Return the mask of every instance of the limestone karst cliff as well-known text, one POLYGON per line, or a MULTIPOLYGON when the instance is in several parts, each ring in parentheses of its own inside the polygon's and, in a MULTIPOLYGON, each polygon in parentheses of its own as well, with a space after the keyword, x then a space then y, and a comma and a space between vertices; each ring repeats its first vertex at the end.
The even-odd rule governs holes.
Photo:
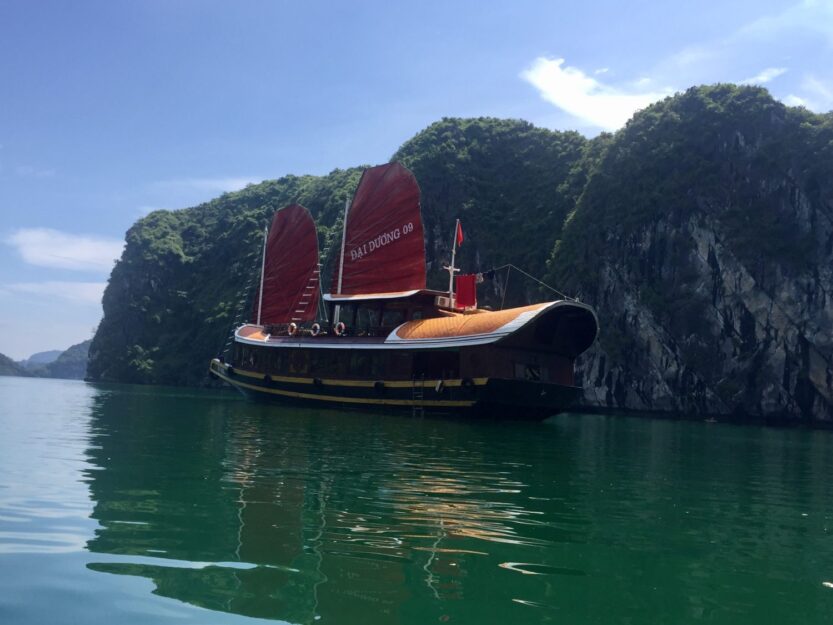
MULTIPOLYGON (((578 363, 587 405, 602 407, 827 420, 833 417, 833 302, 833 117, 782 105, 761 88, 718 85, 691 89, 640 111, 621 131, 589 140, 575 133, 543 130, 521 121, 444 119, 419 133, 392 156, 413 170, 422 188, 430 285, 441 286, 447 278, 438 268, 447 258, 454 218, 462 217, 468 239, 459 258, 465 270, 479 272, 511 261, 597 307, 602 329, 598 344, 578 363)), ((344 202, 356 187, 361 167, 320 176, 290 176, 256 185, 191 209, 153 212, 130 228, 124 253, 113 271, 104 298, 105 315, 91 347, 88 374, 92 379, 152 383, 201 384, 207 360, 221 349, 230 326, 245 305, 257 269, 261 227, 278 207, 296 201, 308 206, 317 221, 325 271, 332 265, 344 202)), ((507 305, 550 296, 532 282, 512 279, 507 305)), ((481 287, 481 301, 499 303, 506 283, 501 275, 481 287)))
POLYGON ((640 112, 613 140, 595 166, 551 260, 549 276, 597 307, 605 329, 596 348, 582 360, 580 368, 587 404, 612 407, 828 420, 833 416, 833 176, 833 115, 815 115, 803 109, 786 107, 759 89, 719 86, 691 90, 640 112))

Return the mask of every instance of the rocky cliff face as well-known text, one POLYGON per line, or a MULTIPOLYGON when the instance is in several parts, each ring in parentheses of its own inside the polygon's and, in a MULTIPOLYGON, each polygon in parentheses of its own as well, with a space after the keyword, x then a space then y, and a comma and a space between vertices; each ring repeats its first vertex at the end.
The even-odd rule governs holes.
POLYGON ((587 405, 642 410, 669 410, 696 413, 830 420, 833 416, 833 193, 830 176, 833 150, 833 119, 780 105, 758 91, 719 87, 708 90, 695 90, 649 109, 619 134, 591 178, 571 224, 552 260, 560 275, 596 307, 603 325, 600 343, 581 360, 579 368, 587 405), (634 193, 615 198, 608 195, 606 185, 631 186, 623 175, 655 182, 662 194, 634 193), (676 167, 681 161, 696 170, 696 178, 676 167), (571 260, 587 273, 568 276, 571 260), (597 204, 604 197, 609 205, 597 204))

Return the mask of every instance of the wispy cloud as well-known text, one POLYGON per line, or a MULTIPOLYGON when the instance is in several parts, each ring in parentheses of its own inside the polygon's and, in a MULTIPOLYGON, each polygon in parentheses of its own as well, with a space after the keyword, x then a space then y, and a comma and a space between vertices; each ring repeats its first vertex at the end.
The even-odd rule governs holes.
POLYGON ((763 70, 754 76, 743 80, 738 84, 749 85, 761 85, 767 83, 789 71, 785 68, 771 67, 763 70))
POLYGON ((618 129, 637 111, 670 94, 671 89, 647 89, 645 83, 629 87, 607 85, 588 75, 576 67, 566 66, 564 59, 551 59, 539 57, 525 70, 521 73, 521 77, 535 87, 543 98, 559 108, 593 126, 608 130, 618 129))
POLYGON ((25 262, 36 266, 85 271, 108 272, 112 269, 113 263, 121 254, 125 242, 119 240, 88 235, 77 235, 46 228, 25 228, 17 230, 5 239, 5 243, 14 247, 25 262))
POLYGON ((44 281, 46 282, 32 282, 5 284, 3 288, 10 292, 28 294, 46 298, 56 298, 76 304, 91 305, 100 305, 106 282, 100 282, 44 281))
POLYGON ((798 95, 794 93, 789 94, 784 100, 786 104, 794 106, 803 106, 811 110, 818 111, 824 111, 833 109, 833 87, 813 75, 808 74, 803 77, 800 86, 803 95, 798 95))
POLYGON ((217 177, 215 178, 183 178, 166 180, 154 182, 151 186, 157 189, 163 190, 184 191, 225 192, 238 191, 248 185, 262 180, 257 177, 217 177))

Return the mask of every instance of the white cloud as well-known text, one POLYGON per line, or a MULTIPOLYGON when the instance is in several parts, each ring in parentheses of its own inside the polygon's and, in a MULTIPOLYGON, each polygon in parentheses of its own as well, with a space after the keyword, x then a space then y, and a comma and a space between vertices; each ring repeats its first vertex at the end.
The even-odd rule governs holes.
POLYGON ((806 75, 802 82, 802 88, 811 95, 811 100, 815 105, 817 110, 827 109, 833 106, 833 88, 828 84, 812 75, 806 75))
POLYGON ((602 67, 604 68, 599 68, 593 71, 595 75, 599 75, 604 74, 609 72, 609 68, 607 67, 602 67))
POLYGON ((809 106, 806 100, 794 94, 790 94, 784 98, 783 97, 783 102, 789 106, 802 106, 806 108, 809 106))
POLYGON ((77 304, 91 305, 100 305, 106 282, 45 281, 41 282, 14 283, 4 285, 4 289, 11 292, 30 294, 50 298, 57 298, 77 304))
POLYGON ((810 110, 817 112, 824 112, 833 109, 833 88, 817 77, 812 75, 805 75, 801 82, 800 87, 803 92, 801 95, 791 93, 783 99, 784 103, 791 106, 802 106, 810 110))
POLYGON ((770 67, 763 70, 756 75, 752 77, 743 80, 738 84, 747 85, 761 85, 769 82, 789 71, 785 68, 770 67))
POLYGON ((151 184, 155 188, 164 190, 189 191, 228 192, 242 190, 245 186, 260 181, 255 177, 219 177, 215 178, 187 178, 159 181, 151 184))
POLYGON ((46 228, 23 228, 16 231, 4 241, 16 249, 25 262, 36 266, 85 271, 108 272, 112 269, 114 262, 121 254, 125 242, 119 240, 88 235, 77 235, 46 228))
POLYGON ((577 68, 564 65, 564 59, 551 59, 540 57, 534 61, 530 67, 521 73, 521 77, 537 88, 543 98, 563 110, 593 126, 609 130, 619 129, 636 111, 671 94, 671 90, 626 90, 604 84, 577 68))

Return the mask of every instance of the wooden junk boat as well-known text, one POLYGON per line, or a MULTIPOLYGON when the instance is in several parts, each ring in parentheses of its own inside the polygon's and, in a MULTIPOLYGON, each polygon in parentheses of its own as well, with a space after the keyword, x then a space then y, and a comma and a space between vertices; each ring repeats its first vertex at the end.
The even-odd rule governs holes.
MULTIPOLYGON (((215 358, 210 364, 210 372, 250 397, 301 401, 311 405, 397 408, 493 415, 514 418, 542 418, 566 408, 582 390, 574 385, 574 359, 592 345, 599 330, 593 308, 568 298, 498 311, 477 309, 474 276, 456 276, 452 254, 449 291, 427 290, 424 238, 420 212, 420 190, 411 172, 397 162, 367 169, 347 209, 338 266, 333 271, 332 290, 320 300, 318 244, 315 225, 309 211, 296 203, 276 212, 264 245, 260 289, 251 323, 236 328, 231 359, 215 358)), ((453 249, 463 240, 458 220, 453 249)))

